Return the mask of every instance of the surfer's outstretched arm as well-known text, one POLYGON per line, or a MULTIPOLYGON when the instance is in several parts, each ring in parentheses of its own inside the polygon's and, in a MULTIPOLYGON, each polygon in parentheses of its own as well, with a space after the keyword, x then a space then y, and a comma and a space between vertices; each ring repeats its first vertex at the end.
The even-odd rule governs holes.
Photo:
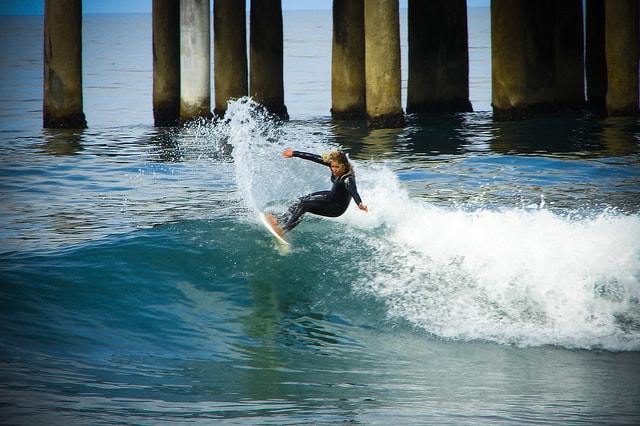
POLYGON ((282 154, 283 157, 288 158, 296 157, 299 158, 312 161, 322 165, 329 166, 329 164, 319 155, 300 151, 296 151, 291 149, 286 149, 282 154))

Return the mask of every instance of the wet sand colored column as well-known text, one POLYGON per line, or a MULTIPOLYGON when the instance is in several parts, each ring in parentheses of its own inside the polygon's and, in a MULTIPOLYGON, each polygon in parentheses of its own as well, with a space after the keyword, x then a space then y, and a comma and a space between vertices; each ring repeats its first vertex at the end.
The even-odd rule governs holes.
POLYGON ((401 77, 398 0, 364 0, 365 52, 366 106, 369 127, 380 128, 389 128, 402 127, 406 124, 401 104, 401 77))
POLYGON ((600 111, 606 110, 607 72, 605 50, 605 41, 604 36, 605 32, 604 5, 604 0, 586 0, 585 7, 585 35, 586 41, 585 56, 586 84, 587 100, 589 108, 600 111))
POLYGON ((469 74, 467 17, 466 0, 409 0, 408 7, 409 68, 408 72, 407 113, 424 112, 465 112, 472 111, 469 95, 469 74))
POLYGON ((202 117, 207 118, 212 117, 211 108, 211 95, 210 72, 211 55, 210 44, 210 0, 190 0, 180 2, 180 72, 181 76, 180 83, 180 118, 183 122, 202 117))
POLYGON ((272 114, 282 119, 288 119, 287 109, 284 103, 283 60, 283 32, 281 0, 252 0, 250 12, 250 62, 249 93, 254 100, 262 105, 272 114))
POLYGON ((88 127, 83 110, 82 75, 82 6, 80 0, 45 0, 44 46, 44 73, 43 128, 63 128, 82 129, 88 127))
POLYGON ((332 78, 331 82, 332 98, 331 114, 334 119, 361 119, 366 117, 365 84, 364 15, 364 5, 363 0, 333 0, 333 33, 332 56, 332 78))
POLYGON ((491 0, 492 94, 493 117, 497 120, 509 120, 526 118, 532 114, 555 110, 555 34, 554 1, 502 0, 491 0))
POLYGON ((170 126, 178 123, 180 116, 180 38, 179 3, 173 0, 153 0, 152 6, 153 42, 153 113, 155 126, 170 126))
POLYGON ((638 29, 639 11, 638 0, 606 0, 605 5, 605 43, 607 67, 608 87, 606 97, 607 110, 610 116, 635 116, 639 114, 638 75, 639 45, 638 29))
POLYGON ((248 78, 246 40, 246 2, 242 0, 214 0, 214 7, 214 84, 215 104, 214 113, 218 116, 224 116, 229 99, 236 99, 248 95, 248 78))
POLYGON ((525 32, 524 4, 522 0, 492 0, 490 8, 491 16, 492 82, 492 105, 495 119, 508 119, 519 118, 523 113, 519 111, 527 108, 526 78, 525 43, 524 36, 520 34, 525 32))

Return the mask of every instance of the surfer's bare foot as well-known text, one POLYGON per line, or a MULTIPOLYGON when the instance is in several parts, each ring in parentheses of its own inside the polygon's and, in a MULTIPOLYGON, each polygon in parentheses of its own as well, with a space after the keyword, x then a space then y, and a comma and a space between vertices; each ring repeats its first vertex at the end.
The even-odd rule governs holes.
POLYGON ((264 214, 272 226, 277 226, 278 224, 277 219, 271 214, 267 212, 264 213, 264 214))
POLYGON ((284 231, 279 225, 279 224, 276 218, 271 214, 265 211, 265 215, 274 230, 280 237, 284 237, 285 232, 284 231))
POLYGON ((273 227, 277 234, 282 238, 284 238, 285 232, 282 228, 277 225, 274 225, 273 227))

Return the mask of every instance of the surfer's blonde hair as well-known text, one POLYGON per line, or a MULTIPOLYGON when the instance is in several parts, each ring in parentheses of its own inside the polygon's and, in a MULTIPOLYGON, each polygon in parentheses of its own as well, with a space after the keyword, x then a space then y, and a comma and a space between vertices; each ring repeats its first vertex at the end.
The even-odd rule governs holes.
POLYGON ((329 163, 333 162, 337 162, 344 166, 344 173, 341 175, 343 176, 351 174, 355 174, 354 173, 353 167, 349 161, 347 155, 343 152, 335 150, 331 150, 326 152, 322 154, 322 158, 324 162, 329 163))

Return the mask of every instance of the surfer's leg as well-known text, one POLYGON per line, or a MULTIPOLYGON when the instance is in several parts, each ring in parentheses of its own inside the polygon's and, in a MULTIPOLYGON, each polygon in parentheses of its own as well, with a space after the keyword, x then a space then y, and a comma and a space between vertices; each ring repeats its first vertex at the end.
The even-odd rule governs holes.
POLYGON ((302 197, 294 204, 289 208, 288 213, 281 222, 285 223, 281 226, 285 233, 290 231, 300 223, 305 213, 309 212, 320 215, 327 216, 324 213, 329 211, 329 206, 334 204, 331 200, 329 191, 321 191, 302 197))
POLYGON ((290 207, 287 214, 284 219, 281 223, 283 222, 285 223, 281 227, 286 234, 300 223, 306 211, 304 204, 300 198, 297 202, 290 207))

